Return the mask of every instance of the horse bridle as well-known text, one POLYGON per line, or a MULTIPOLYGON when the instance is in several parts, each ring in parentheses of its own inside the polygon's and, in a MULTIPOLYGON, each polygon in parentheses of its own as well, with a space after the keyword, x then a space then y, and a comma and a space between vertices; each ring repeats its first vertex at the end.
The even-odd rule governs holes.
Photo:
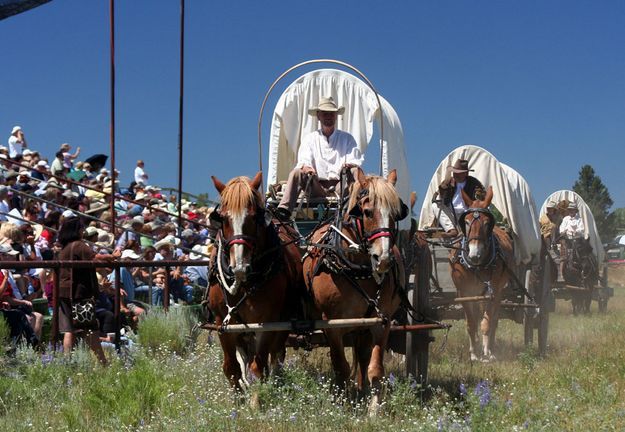
MULTIPOLYGON (((218 212, 219 208, 218 207, 210 214, 209 218, 212 226, 218 230, 217 241, 222 241, 226 254, 233 245, 242 245, 247 248, 252 252, 254 251, 256 244, 256 238, 245 234, 234 235, 228 238, 225 238, 223 228, 223 215, 218 212)), ((255 217, 256 225, 260 226, 264 224, 265 216, 265 209, 261 207, 257 207, 255 217)))
MULTIPOLYGON (((487 234, 490 237, 494 228, 495 219, 493 214, 488 209, 484 208, 470 208, 461 214, 458 220, 458 224, 461 230, 465 237, 467 236, 466 227, 466 217, 470 214, 474 215, 469 228, 477 221, 480 221, 482 215, 487 217, 490 223, 489 228, 487 234)), ((479 237, 471 237, 467 239, 467 242, 474 240, 479 240, 479 237)))
POLYGON ((358 199, 356 204, 349 212, 349 217, 354 220, 359 242, 361 246, 364 250, 368 250, 371 243, 380 238, 389 238, 392 245, 394 245, 397 232, 398 221, 403 219, 401 216, 394 221, 394 227, 382 227, 368 232, 364 230, 363 211, 363 201, 368 198, 369 193, 369 189, 361 189, 358 194, 358 199))
POLYGON ((495 223, 495 216, 486 208, 470 208, 462 213, 458 220, 458 224, 463 234, 462 245, 460 249, 460 254, 461 262, 468 268, 485 268, 490 267, 494 263, 497 256, 497 243, 493 231, 495 223), (472 225, 478 221, 480 221, 482 216, 485 216, 490 222, 487 233, 487 241, 489 244, 490 258, 486 264, 471 264, 466 257, 467 252, 469 247, 469 243, 473 240, 481 240, 481 237, 467 237, 466 218, 471 213, 473 217, 469 226, 469 232, 472 225))

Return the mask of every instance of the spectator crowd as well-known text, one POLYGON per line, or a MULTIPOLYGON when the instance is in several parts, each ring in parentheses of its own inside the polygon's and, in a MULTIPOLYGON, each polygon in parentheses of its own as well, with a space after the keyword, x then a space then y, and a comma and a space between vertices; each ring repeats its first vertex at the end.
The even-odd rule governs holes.
MULTIPOLYGON (((80 227, 82 242, 89 247, 95 256, 103 256, 109 260, 142 260, 155 262, 153 267, 122 267, 119 272, 122 296, 121 308, 126 325, 133 326, 150 305, 163 305, 165 283, 169 286, 170 305, 198 303, 207 285, 207 266, 182 265, 188 260, 207 260, 213 245, 208 227, 208 217, 213 208, 199 206, 194 201, 182 200, 181 217, 178 221, 177 197, 171 193, 168 197, 159 187, 150 184, 143 160, 137 162, 132 182, 126 187, 120 187, 118 179, 114 181, 101 160, 80 161, 81 149, 64 142, 50 159, 30 147, 21 126, 14 126, 10 134, 7 147, 0 145, 0 260, 32 262, 32 268, 0 269, 0 310, 8 324, 14 339, 24 338, 30 344, 37 345, 42 339, 43 314, 34 310, 33 301, 45 298, 51 311, 55 271, 36 266, 38 262, 58 259, 62 246, 58 236, 65 223, 80 227), (159 266, 157 261, 174 260, 182 262, 179 266, 159 266), (110 209, 111 194, 115 194, 114 217, 110 209)), ((110 341, 116 329, 113 312, 115 273, 111 268, 101 267, 96 270, 98 290, 96 305, 100 341, 110 341)))

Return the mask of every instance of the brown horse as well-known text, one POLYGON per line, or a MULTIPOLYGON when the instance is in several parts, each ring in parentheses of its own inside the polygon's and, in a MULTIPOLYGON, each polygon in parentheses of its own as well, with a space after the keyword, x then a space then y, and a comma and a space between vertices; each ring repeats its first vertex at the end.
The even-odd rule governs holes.
POLYGON ((477 335, 479 322, 482 336, 482 360, 487 361, 496 359, 492 353, 499 316, 500 305, 504 288, 510 279, 509 269, 514 267, 512 241, 506 232, 495 225, 494 215, 487 209, 493 199, 493 190, 490 186, 484 200, 472 200, 463 192, 463 199, 469 208, 459 219, 459 227, 463 234, 462 247, 456 251, 452 250, 450 254, 450 271, 459 297, 485 296, 490 298, 485 301, 469 301, 461 303, 466 316, 469 339, 471 361, 478 360, 475 350, 478 344, 477 335))
MULTIPOLYGON (((394 169, 386 179, 375 176, 365 176, 362 170, 358 169, 358 175, 351 189, 350 198, 345 216, 321 227, 312 233, 312 244, 303 261, 305 283, 324 319, 375 317, 386 318, 385 324, 353 333, 354 370, 361 367, 357 377, 358 389, 362 392, 368 383, 372 388, 371 414, 379 410, 381 382, 384 374, 383 358, 390 327, 390 319, 398 308, 400 301, 397 290, 404 287, 404 270, 398 250, 395 244, 395 223, 407 209, 400 199, 394 187, 397 177, 394 169)), ((331 358, 337 384, 344 389, 350 377, 350 366, 345 355, 343 337, 355 329, 324 329, 330 349, 331 358)))
MULTIPOLYGON (((294 310, 298 291, 302 286, 301 254, 282 225, 274 222, 265 210, 264 201, 258 190, 263 175, 259 172, 252 181, 246 177, 236 177, 225 185, 213 176, 212 181, 222 197, 220 206, 211 216, 212 224, 219 226, 212 258, 209 289, 209 307, 216 318, 216 324, 224 326, 233 323, 258 323, 279 321, 290 317, 285 315, 294 310)), ((289 332, 268 332, 255 334, 220 333, 219 338, 224 353, 223 370, 233 387, 240 389, 242 384, 247 384, 246 375, 247 371, 254 378, 263 378, 269 370, 269 354, 273 366, 284 356, 285 344, 289 332)))

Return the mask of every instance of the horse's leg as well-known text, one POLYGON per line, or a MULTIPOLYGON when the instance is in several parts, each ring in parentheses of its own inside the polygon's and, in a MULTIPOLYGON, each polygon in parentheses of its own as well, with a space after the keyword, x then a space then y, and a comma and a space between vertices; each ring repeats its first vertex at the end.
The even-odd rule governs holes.
POLYGON ((281 373, 283 365, 285 360, 286 354, 286 343, 289 333, 287 332, 280 332, 274 334, 273 342, 270 349, 269 370, 269 374, 277 374, 281 373))
POLYGON ((356 374, 357 386, 359 397, 364 395, 368 385, 368 367, 370 362, 372 341, 370 332, 367 331, 363 332, 359 332, 354 339, 354 361, 353 368, 358 369, 356 374))
POLYGON ((337 386, 342 390, 347 389, 346 385, 350 376, 350 367, 345 356, 343 340, 343 332, 339 330, 326 329, 325 332, 330 350, 330 354, 337 386))
POLYGON ((224 356, 222 368, 225 375, 233 388, 240 391, 242 389, 240 381, 242 377, 242 371, 237 358, 236 336, 229 334, 221 334, 219 337, 224 356))
POLYGON ((480 327, 481 328, 483 347, 483 359, 487 361, 497 360, 496 359, 492 352, 494 345, 496 330, 498 325, 498 321, 501 298, 501 290, 498 289, 493 299, 486 304, 480 327))
POLYGON ((371 401, 369 407, 369 415, 374 416, 378 414, 381 408, 382 390, 382 380, 384 376, 384 353, 390 330, 390 323, 388 323, 381 328, 377 327, 372 329, 373 339, 373 346, 371 352, 371 357, 368 368, 368 376, 371 389, 371 401))
POLYGON ((479 306, 475 303, 463 303, 463 308, 465 313, 466 321, 467 331, 469 338, 469 344, 470 360, 475 361, 479 360, 478 356, 475 354, 477 345, 477 326, 478 320, 479 306))

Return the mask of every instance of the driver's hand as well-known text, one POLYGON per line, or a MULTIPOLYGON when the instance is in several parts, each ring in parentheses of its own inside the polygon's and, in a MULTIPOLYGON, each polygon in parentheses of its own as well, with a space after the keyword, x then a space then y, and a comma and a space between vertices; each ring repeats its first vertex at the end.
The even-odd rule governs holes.
POLYGON ((303 173, 305 174, 312 175, 316 175, 316 172, 314 168, 309 166, 304 165, 302 168, 303 173))

